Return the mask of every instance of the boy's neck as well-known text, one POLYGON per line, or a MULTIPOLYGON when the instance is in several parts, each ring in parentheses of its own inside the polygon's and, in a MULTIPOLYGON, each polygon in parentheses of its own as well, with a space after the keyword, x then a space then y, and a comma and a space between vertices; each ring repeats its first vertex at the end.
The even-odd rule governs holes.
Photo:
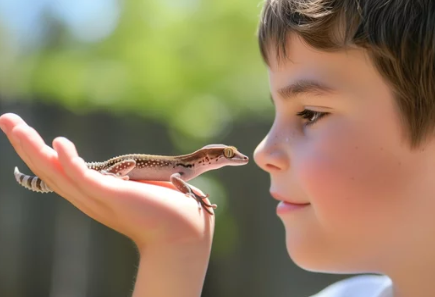
POLYGON ((433 277, 435 274, 435 258, 426 258, 425 261, 415 262, 416 259, 424 259, 414 256, 416 255, 412 255, 405 261, 409 261, 408 263, 400 261, 400 267, 391 273, 386 273, 391 279, 393 283, 393 297, 410 297, 419 296, 424 297, 435 296, 435 282, 433 277))

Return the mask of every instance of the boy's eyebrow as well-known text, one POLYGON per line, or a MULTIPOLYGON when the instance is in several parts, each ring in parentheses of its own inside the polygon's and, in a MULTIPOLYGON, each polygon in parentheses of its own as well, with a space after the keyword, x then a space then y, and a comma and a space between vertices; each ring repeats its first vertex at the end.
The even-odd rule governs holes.
POLYGON ((284 99, 289 99, 298 95, 303 94, 314 94, 331 93, 335 90, 319 82, 314 80, 303 79, 292 83, 278 90, 278 94, 284 99))

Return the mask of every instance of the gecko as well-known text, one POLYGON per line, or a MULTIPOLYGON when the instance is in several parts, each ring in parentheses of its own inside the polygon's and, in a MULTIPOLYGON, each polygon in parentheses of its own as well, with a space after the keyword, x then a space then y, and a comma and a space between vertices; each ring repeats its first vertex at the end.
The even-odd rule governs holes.
MULTIPOLYGON (((169 156, 145 154, 126 154, 115 157, 103 162, 85 162, 88 169, 97 171, 104 175, 110 175, 124 180, 141 181, 139 180, 158 181, 169 181, 181 192, 187 196, 195 199, 198 203, 199 208, 203 208, 212 216, 212 212, 207 208, 216 208, 217 204, 209 204, 205 200, 209 195, 200 195, 186 182, 208 171, 218 169, 225 166, 238 166, 247 164, 250 160, 247 156, 239 152, 236 147, 222 144, 209 144, 189 154, 174 156, 169 156)), ((42 193, 46 193, 53 192, 46 183, 37 176, 31 176, 21 173, 16 166, 14 172, 16 181, 22 186, 30 190, 42 193)))

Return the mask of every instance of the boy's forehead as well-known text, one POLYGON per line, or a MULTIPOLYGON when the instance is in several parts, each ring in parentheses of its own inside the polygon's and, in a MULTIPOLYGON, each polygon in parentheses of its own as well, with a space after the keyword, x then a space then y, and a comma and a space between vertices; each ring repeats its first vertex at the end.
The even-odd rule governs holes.
POLYGON ((304 79, 316 79, 328 81, 339 80, 345 79, 350 81, 364 79, 365 75, 373 74, 377 76, 377 72, 371 62, 366 52, 362 49, 352 48, 340 51, 328 52, 313 48, 295 34, 289 34, 286 44, 286 57, 277 57, 276 47, 270 44, 268 50, 268 68, 271 86, 277 88, 289 83, 289 80, 304 79))
POLYGON ((314 48, 308 44, 299 36, 295 34, 289 34, 285 46, 285 56, 280 55, 278 58, 276 46, 272 43, 269 44, 268 49, 268 60, 269 68, 273 71, 282 71, 288 68, 296 68, 302 66, 308 66, 312 67, 319 66, 331 68, 338 68, 337 66, 343 63, 347 63, 353 60, 364 60, 367 58, 363 49, 353 48, 344 49, 339 51, 326 51, 314 48))

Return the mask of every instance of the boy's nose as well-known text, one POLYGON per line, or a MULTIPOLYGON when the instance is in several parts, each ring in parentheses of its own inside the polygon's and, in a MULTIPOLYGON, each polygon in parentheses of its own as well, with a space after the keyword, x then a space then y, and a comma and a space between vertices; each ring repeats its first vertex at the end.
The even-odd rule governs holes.
POLYGON ((277 143, 272 143, 268 138, 268 136, 260 142, 260 143, 257 147, 254 152, 254 160, 259 167, 265 171, 271 173, 277 172, 285 170, 289 167, 289 159, 282 147, 277 143))

